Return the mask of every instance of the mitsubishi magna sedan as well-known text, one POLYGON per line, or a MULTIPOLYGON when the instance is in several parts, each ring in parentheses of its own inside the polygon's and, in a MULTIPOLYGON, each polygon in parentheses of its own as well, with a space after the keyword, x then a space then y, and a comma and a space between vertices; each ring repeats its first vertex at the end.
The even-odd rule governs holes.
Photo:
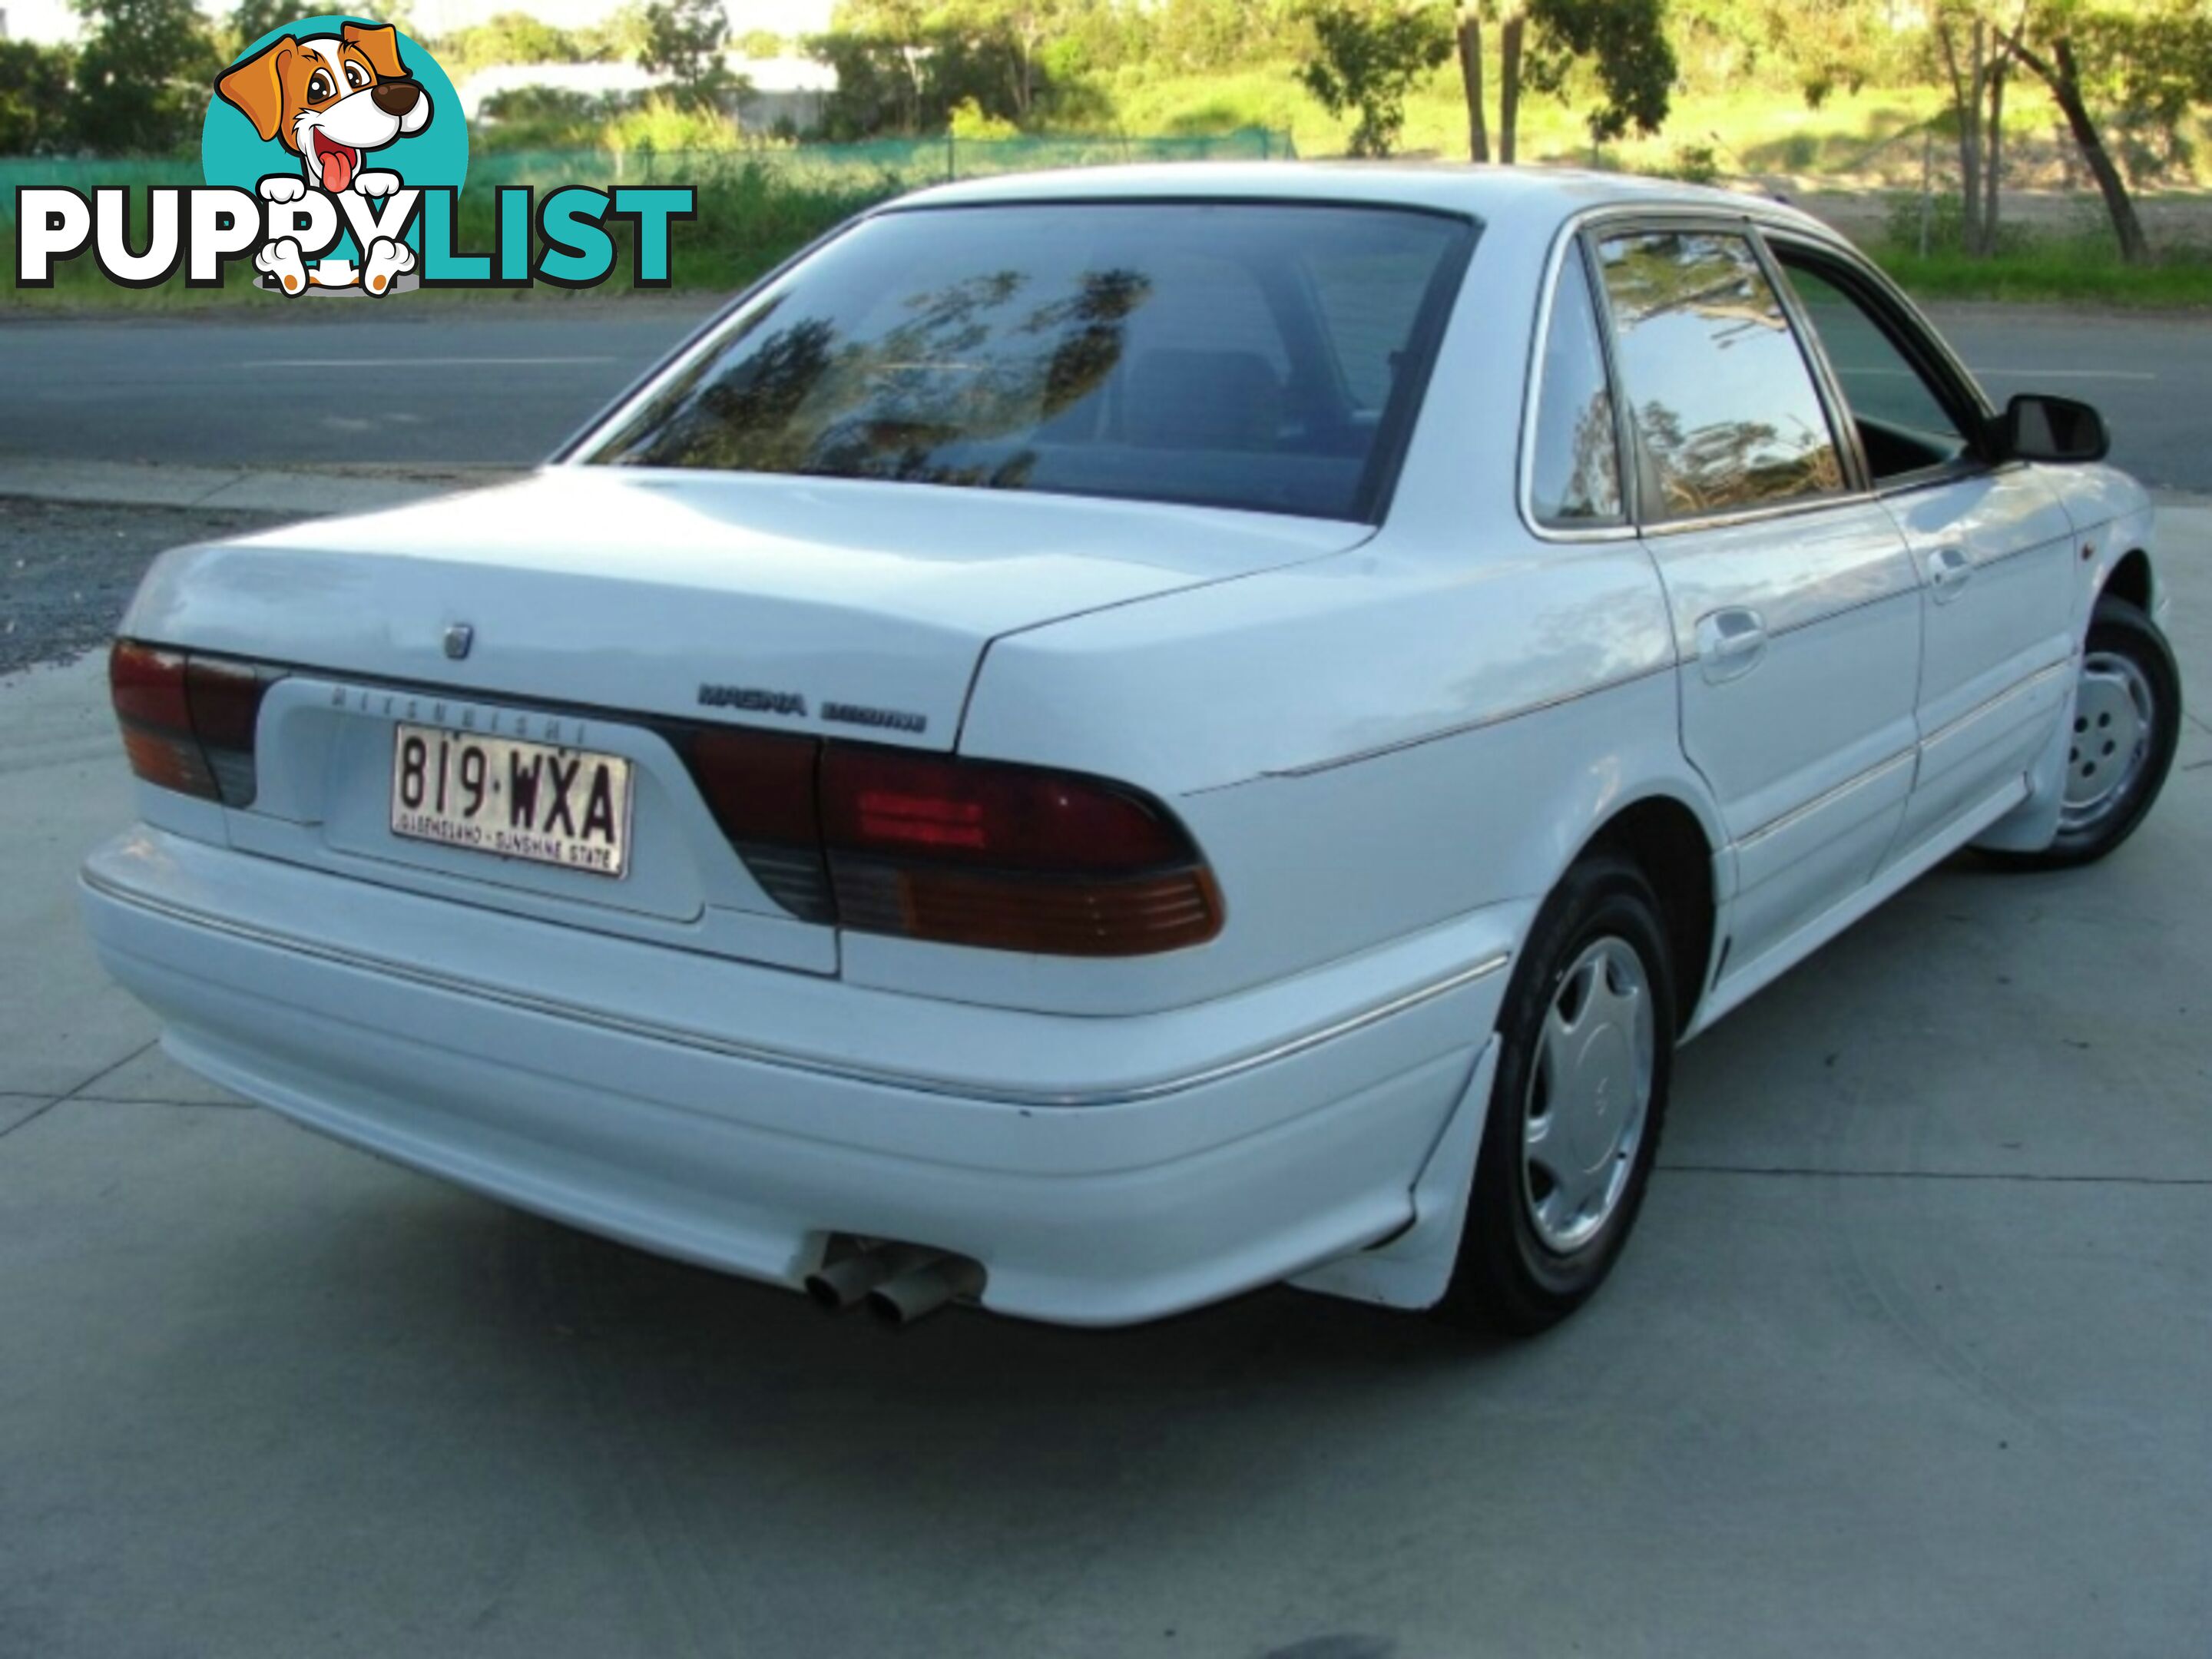
POLYGON ((1819 223, 1780 205, 1656 182, 1560 173, 1271 166, 1095 171, 933 189, 860 217, 749 291, 526 482, 435 502, 174 550, 152 568, 112 651, 112 686, 143 822, 91 854, 82 881, 90 930, 112 974, 160 1012, 179 1061, 317 1130, 537 1212, 663 1253, 908 1321, 952 1300, 1070 1325, 1144 1322, 1274 1283, 1534 1331, 1583 1304, 1619 1258, 1650 1176, 1677 1048, 1958 848, 2029 869, 2089 864, 2127 840, 2160 791, 2181 720, 2143 492, 2109 466, 2097 413, 2054 397, 1994 407, 1893 284, 1819 223))

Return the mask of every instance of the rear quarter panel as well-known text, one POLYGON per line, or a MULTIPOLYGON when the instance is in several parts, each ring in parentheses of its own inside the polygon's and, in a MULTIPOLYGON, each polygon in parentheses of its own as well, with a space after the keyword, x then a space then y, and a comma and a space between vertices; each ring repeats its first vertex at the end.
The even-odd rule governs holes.
MULTIPOLYGON (((1613 811, 1653 792, 1703 800, 1678 744, 1672 635, 1655 574, 1635 543, 1544 546, 1492 516, 1446 544, 1400 551, 1400 534, 1325 562, 1071 621, 998 641, 988 654, 962 733, 964 753, 1076 768, 1135 782, 1164 799, 1190 827, 1219 878, 1229 918, 1222 936, 1203 948, 1121 963, 1032 962, 1014 975, 979 952, 941 964, 938 992, 992 1000, 1018 994, 1035 1006, 1125 1012, 1224 994, 1504 906, 1512 936, 1577 851, 1613 811)), ((845 966, 849 977, 895 968, 854 939, 845 966)), ((1493 939, 1493 929, 1469 922, 1470 951, 1493 939)))

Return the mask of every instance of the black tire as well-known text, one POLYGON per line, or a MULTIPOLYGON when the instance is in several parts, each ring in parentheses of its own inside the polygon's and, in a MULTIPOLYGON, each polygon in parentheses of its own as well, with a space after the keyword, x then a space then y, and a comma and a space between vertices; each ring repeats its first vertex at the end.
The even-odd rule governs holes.
MULTIPOLYGON (((2171 647, 2156 623, 2137 606, 2109 595, 2098 600, 2085 645, 2085 664, 2102 657, 2130 663, 2149 693, 2151 710, 2141 768, 2126 787, 2087 822, 2063 825, 2048 848, 2031 852, 1988 850, 1983 856, 2000 869, 2030 871, 2069 868, 2092 863, 2111 854, 2136 831, 2156 800, 2171 769, 2182 726, 2183 705, 2179 671, 2171 647)), ((2096 732, 2083 729, 2076 702, 2075 746, 2069 754, 2067 783, 2072 785, 2078 769, 2109 763, 2112 757, 2084 744, 2094 742, 2096 732)))
POLYGON ((1663 1127, 1674 1046, 1676 997, 1662 906, 1643 870, 1620 854, 1601 850, 1577 863, 1547 900, 1530 931, 1499 1017, 1500 1052, 1464 1231, 1450 1285, 1437 1311, 1442 1317, 1516 1336, 1534 1334, 1568 1316, 1594 1293, 1614 1265, 1640 1208, 1663 1127), (1569 972, 1607 939, 1625 944, 1634 953, 1650 998, 1650 1083, 1640 1139, 1628 1158, 1627 1178, 1594 1235, 1569 1250, 1556 1249, 1540 1236, 1532 1176, 1523 1167, 1544 1025, 1561 996, 1569 972))

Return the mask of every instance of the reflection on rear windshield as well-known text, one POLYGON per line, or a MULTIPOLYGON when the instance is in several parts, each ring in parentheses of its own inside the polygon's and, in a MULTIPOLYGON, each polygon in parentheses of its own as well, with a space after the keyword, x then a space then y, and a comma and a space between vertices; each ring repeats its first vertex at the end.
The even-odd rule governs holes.
POLYGON ((586 460, 604 464, 733 470, 1188 501, 1344 519, 1368 518, 1425 376, 1427 354, 1474 236, 1467 222, 1407 210, 1308 205, 1146 203, 1011 205, 891 212, 860 224, 763 293, 642 405, 587 447, 586 460))

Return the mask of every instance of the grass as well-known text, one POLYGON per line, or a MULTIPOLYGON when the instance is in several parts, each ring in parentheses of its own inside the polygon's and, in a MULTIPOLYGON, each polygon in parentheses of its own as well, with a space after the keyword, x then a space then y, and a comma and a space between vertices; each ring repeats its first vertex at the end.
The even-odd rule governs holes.
MULTIPOLYGON (((1724 173, 1830 173, 1866 161, 1918 173, 1919 146, 1887 142, 1938 112, 1942 100, 1933 88, 1868 88, 1856 94, 1838 92, 1813 111, 1795 95, 1756 89, 1679 96, 1662 133, 1610 143, 1594 151, 1580 106, 1544 94, 1524 96, 1518 126, 1522 159, 1589 163, 1638 172, 1674 172, 1686 151, 1714 149, 1724 173)), ((1331 115, 1295 81, 1289 64, 1200 76, 1174 77, 1128 74, 1108 83, 1118 122, 1129 131, 1166 134, 1219 132, 1253 125, 1291 131, 1300 155, 1341 155, 1352 123, 1331 115)), ((1465 156, 1468 128, 1456 66, 1449 62, 1408 94, 1400 150, 1407 155, 1465 156)), ((1488 83, 1493 123, 1497 86, 1494 71, 1488 83)))
POLYGON ((2106 239, 2051 239, 2008 249, 1986 258, 1972 258, 1954 251, 1936 249, 1924 257, 1910 246, 1875 246, 1869 251, 1896 281, 1918 300, 2087 305, 2118 308, 2188 309, 2212 307, 2212 254, 2203 249, 2174 252, 2150 266, 2122 265, 2106 239))

